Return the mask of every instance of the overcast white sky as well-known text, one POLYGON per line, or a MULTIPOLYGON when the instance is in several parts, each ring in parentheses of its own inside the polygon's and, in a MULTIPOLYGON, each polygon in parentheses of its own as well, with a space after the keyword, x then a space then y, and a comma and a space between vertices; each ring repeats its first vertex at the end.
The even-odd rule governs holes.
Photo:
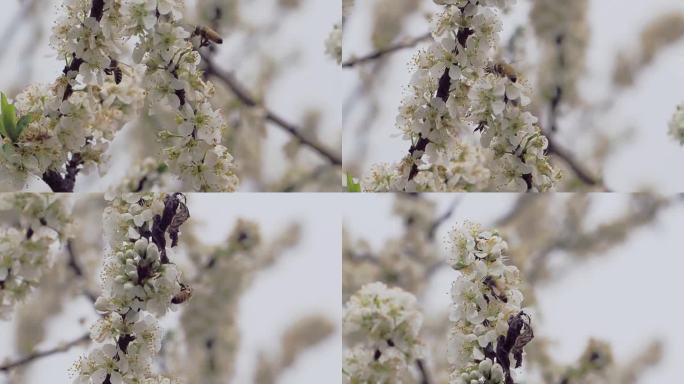
MULTIPOLYGON (((188 203, 193 220, 203 223, 203 238, 208 243, 218 243, 226 238, 239 216, 260 223, 264 239, 271 239, 294 219, 303 224, 301 244, 287 252, 274 266, 259 274, 251 287, 242 298, 239 307, 238 322, 241 332, 241 344, 234 383, 250 383, 258 351, 271 351, 278 346, 278 340, 287 327, 302 316, 319 313, 328 316, 336 325, 337 333, 303 355, 283 377, 280 384, 295 384, 319 382, 341 383, 341 323, 341 210, 333 195, 287 194, 242 194, 230 195, 208 194, 195 194, 190 197, 188 203)), ((51 323, 47 339, 40 347, 49 348, 60 342, 75 339, 87 329, 78 324, 78 318, 85 317, 91 323, 95 318, 91 304, 85 300, 77 300, 51 323)), ((70 352, 43 359, 34 364, 30 383, 69 383, 68 369, 83 352, 83 348, 74 348, 70 352)), ((13 348, 12 323, 0 322, 0 360, 10 355, 13 348)), ((162 323, 165 330, 177 325, 176 315, 170 313, 162 323)), ((4 375, 0 374, 0 383, 6 383, 4 375)))
MULTIPOLYGON (((684 3, 680 0, 589 0, 592 36, 588 53, 588 73, 582 84, 582 95, 587 101, 612 99, 617 103, 609 118, 600 120, 594 129, 612 133, 622 132, 629 128, 635 128, 634 138, 610 158, 604 172, 606 184, 613 190, 621 192, 635 192, 647 185, 663 192, 684 192, 684 177, 679 173, 673 174, 671 170, 684 163, 684 149, 667 136, 668 123, 678 104, 684 101, 684 94, 680 85, 684 83, 684 40, 665 51, 639 79, 635 87, 622 94, 612 94, 607 92, 616 53, 621 49, 636 47, 640 32, 648 22, 665 13, 684 10, 684 3)), ((403 50, 392 55, 383 70, 381 91, 382 101, 379 118, 373 125, 361 127, 370 131, 370 152, 362 168, 367 172, 372 164, 384 162, 396 162, 405 154, 407 147, 395 126, 396 115, 411 75, 407 65, 418 48, 403 50)), ((358 1, 345 29, 344 52, 345 57, 365 54, 372 51, 369 40, 374 5, 378 0, 358 1)), ((593 128, 579 126, 573 122, 561 121, 559 140, 580 155, 588 150, 577 137, 582 130, 593 128)), ((518 0, 518 4, 512 13, 504 18, 504 36, 508 36, 518 25, 527 23, 530 0, 518 0)), ((345 116, 345 132, 343 150, 346 158, 350 158, 356 149, 355 133, 360 121, 359 115, 345 116)), ((345 102, 360 83, 357 69, 344 70, 342 91, 345 102)), ((417 36, 429 30, 429 26, 422 18, 416 17, 410 20, 405 36, 417 36)))
MULTIPOLYGON (((559 279, 537 290, 539 305, 535 333, 549 337, 556 342, 552 350, 554 357, 563 362, 573 363, 583 352, 589 338, 594 337, 611 342, 616 359, 623 362, 641 351, 642 347, 657 337, 666 343, 663 363, 643 377, 642 384, 677 383, 681 381, 681 363, 684 359, 684 333, 679 284, 684 261, 681 257, 681 229, 684 225, 684 204, 680 203, 661 214, 654 224, 638 230, 623 244, 587 263, 572 269, 559 279)), ((354 237, 360 236, 370 242, 374 249, 378 249, 388 237, 397 235, 401 229, 401 222, 392 215, 393 196, 387 195, 369 195, 344 199, 343 214, 345 226, 354 237)), ((434 194, 429 197, 438 202, 438 212, 444 212, 456 197, 462 199, 455 213, 440 229, 437 238, 445 241, 449 231, 459 223, 468 220, 488 225, 505 214, 516 196, 508 194, 474 194, 462 195, 434 194)), ((444 311, 450 303, 449 291, 456 273, 445 267, 436 277, 431 289, 427 294, 423 310, 427 313, 444 311)), ((627 201, 626 195, 610 194, 596 194, 589 222, 596 223, 621 214, 627 201)), ((446 253, 446 244, 442 249, 446 253)))

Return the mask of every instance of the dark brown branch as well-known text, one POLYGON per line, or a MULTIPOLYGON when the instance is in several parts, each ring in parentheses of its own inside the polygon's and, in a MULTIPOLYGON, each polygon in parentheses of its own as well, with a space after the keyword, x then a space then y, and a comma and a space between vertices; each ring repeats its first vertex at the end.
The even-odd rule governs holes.
POLYGON ((213 76, 222 81, 235 95, 241 102, 250 107, 260 107, 264 109, 265 113, 265 119, 281 128, 297 139, 301 144, 308 147, 324 157, 334 165, 341 166, 342 164, 341 156, 320 144, 304 136, 301 132, 300 128, 288 122, 277 114, 271 111, 263 105, 259 105, 257 101, 237 80, 234 75, 217 67, 207 55, 202 55, 206 66, 206 71, 208 75, 213 76))
POLYGON ((8 372, 12 369, 28 364, 38 359, 56 354, 65 352, 74 347, 80 344, 90 342, 90 333, 86 333, 77 339, 62 345, 47 350, 35 352, 13 362, 10 362, 0 366, 0 372, 8 372))
POLYGON ((600 179, 592 175, 577 162, 573 155, 563 148, 559 146, 551 136, 547 136, 549 144, 548 147, 548 153, 556 156, 564 161, 584 184, 600 188, 606 192, 610 191, 603 183, 600 179))
MULTIPOLYGON (((75 253, 72 239, 69 239, 66 244, 66 248, 68 256, 67 266, 73 271, 76 276, 80 278, 84 278, 84 273, 75 253)), ((94 304, 98 296, 86 288, 83 289, 83 295, 87 297, 94 304)))
POLYGON ((57 171, 53 170, 47 170, 42 177, 43 181, 51 188, 53 192, 73 192, 77 174, 80 172, 83 161, 80 154, 77 153, 72 155, 70 160, 66 163, 66 171, 64 175, 57 171))
POLYGON ((430 376, 428 372, 426 365, 425 367, 425 362, 421 359, 417 359, 416 361, 416 365, 420 374, 420 384, 431 384, 430 376))
POLYGON ((461 198, 456 198, 451 204, 445 213, 439 217, 435 219, 430 228, 428 234, 428 238, 432 240, 435 236, 437 229, 445 222, 452 217, 461 201, 461 198))
MULTIPOLYGON (((410 182, 419 173, 417 161, 422 157, 422 154, 430 141, 419 133, 416 143, 411 146, 409 150, 409 154, 412 158, 412 164, 408 179, 410 182), (416 156, 416 152, 420 152, 418 156, 416 156)), ((436 96, 446 103, 450 97, 451 79, 448 66, 443 73, 439 80, 436 96)), ((467 40, 474 32, 474 30, 467 28, 459 28, 456 37, 460 45, 464 47, 466 46, 467 40)), ((458 53, 458 45, 454 49, 454 53, 458 53)))
POLYGON ((369 54, 356 58, 350 59, 342 63, 342 68, 349 68, 372 61, 401 50, 414 47, 420 43, 426 41, 431 37, 431 33, 425 33, 425 34, 418 36, 388 47, 380 49, 369 54))

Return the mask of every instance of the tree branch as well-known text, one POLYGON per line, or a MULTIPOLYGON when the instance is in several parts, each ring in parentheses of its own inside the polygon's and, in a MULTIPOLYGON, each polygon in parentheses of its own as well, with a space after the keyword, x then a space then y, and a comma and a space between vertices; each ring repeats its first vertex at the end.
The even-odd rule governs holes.
POLYGON ((590 186, 599 187, 605 192, 610 192, 610 189, 606 187, 600 179, 592 175, 578 163, 574 157, 568 151, 561 147, 553 140, 551 136, 547 136, 549 144, 548 145, 548 153, 556 156, 563 160, 572 170, 582 182, 590 186))
POLYGON ((447 210, 439 217, 435 219, 430 228, 428 234, 428 239, 434 239, 437 231, 441 225, 449 219, 453 215, 461 201, 461 197, 457 197, 459 198, 454 199, 447 210))
POLYGON ((422 42, 426 41, 431 37, 431 33, 425 33, 425 34, 406 40, 395 45, 380 49, 376 51, 360 57, 350 59, 342 63, 342 68, 349 68, 375 60, 403 49, 412 48, 422 42))
POLYGON ((80 171, 83 163, 82 156, 78 153, 74 153, 66 165, 66 171, 64 175, 57 171, 53 170, 48 170, 43 174, 42 179, 52 190, 54 192, 73 192, 77 175, 80 171))
POLYGON ((56 354, 65 352, 74 347, 80 344, 90 342, 90 333, 86 333, 77 339, 62 345, 47 350, 35 352, 13 362, 6 363, 0 366, 0 372, 8 372, 12 369, 28 364, 38 359, 56 354))
POLYGON ((304 136, 301 132, 300 128, 288 122, 277 114, 271 111, 265 105, 260 105, 256 100, 237 80, 234 75, 217 67, 207 55, 201 55, 206 65, 206 73, 219 79, 230 89, 241 102, 250 107, 260 107, 264 109, 265 113, 265 119, 278 126, 300 141, 301 144, 308 147, 327 159, 332 165, 342 166, 341 156, 320 144, 304 136))
MULTIPOLYGON (((84 275, 83 270, 79 263, 75 252, 73 248, 73 240, 69 239, 66 244, 66 248, 68 256, 68 260, 67 265, 74 273, 77 277, 81 278, 85 278, 84 275)), ((84 287, 83 291, 83 295, 87 297, 94 304, 98 296, 92 292, 84 287)))
POLYGON ((420 384, 431 384, 430 377, 424 362, 421 358, 416 360, 416 365, 419 371, 420 375, 420 384))

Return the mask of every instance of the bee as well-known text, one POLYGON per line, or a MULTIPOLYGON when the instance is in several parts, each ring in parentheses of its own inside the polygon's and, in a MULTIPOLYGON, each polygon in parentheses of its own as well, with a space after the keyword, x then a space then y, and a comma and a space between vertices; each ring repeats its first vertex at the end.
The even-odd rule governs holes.
POLYGON ((218 44, 222 44, 223 40, 221 36, 215 31, 211 28, 206 26, 197 26, 194 34, 200 36, 202 39, 202 46, 209 45, 208 43, 211 42, 218 44))
POLYGON ((520 332, 516 339, 511 352, 516 360, 516 368, 518 368, 522 365, 523 355, 523 348, 530 342, 534 339, 534 333, 531 326, 531 320, 529 316, 525 313, 521 311, 516 317, 512 318, 513 322, 519 321, 522 323, 520 328, 520 332))
POLYGON ((112 60, 109 68, 105 69, 105 73, 108 75, 113 75, 114 77, 115 82, 117 85, 121 83, 123 79, 123 72, 118 63, 116 60, 112 60))
POLYGON ((483 284, 488 287, 494 297, 502 302, 507 303, 507 298, 500 287, 496 279, 490 275, 489 275, 483 279, 483 284))
POLYGON ((171 302, 174 304, 180 304, 185 302, 190 299, 192 295, 192 291, 193 291, 191 287, 181 283, 181 291, 173 297, 171 302))
POLYGON ((514 67, 507 63, 501 61, 496 63, 488 65, 487 70, 488 72, 497 74, 501 76, 506 77, 514 83, 518 81, 518 75, 514 67))
POLYGON ((41 142, 49 139, 53 136, 49 132, 42 130, 25 130, 21 136, 22 141, 27 142, 41 142))

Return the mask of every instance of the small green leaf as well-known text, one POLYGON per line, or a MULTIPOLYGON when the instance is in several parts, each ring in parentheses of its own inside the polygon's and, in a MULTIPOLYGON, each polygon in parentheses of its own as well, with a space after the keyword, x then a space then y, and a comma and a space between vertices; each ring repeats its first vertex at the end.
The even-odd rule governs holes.
POLYGON ((10 138, 13 142, 16 142, 23 131, 33 120, 33 116, 29 115, 25 115, 20 118, 17 123, 14 131, 9 131, 7 132, 10 138))
POLYGON ((3 138, 8 136, 6 130, 5 131, 3 120, 1 114, 0 116, 0 134, 3 138))
POLYGON ((6 135, 12 138, 12 133, 15 132, 17 120, 15 107, 9 103, 5 94, 0 92, 0 105, 2 112, 2 119, 6 135))
POLYGON ((347 175, 347 191, 350 192, 361 192, 361 187, 360 183, 355 183, 352 175, 348 174, 347 175))

